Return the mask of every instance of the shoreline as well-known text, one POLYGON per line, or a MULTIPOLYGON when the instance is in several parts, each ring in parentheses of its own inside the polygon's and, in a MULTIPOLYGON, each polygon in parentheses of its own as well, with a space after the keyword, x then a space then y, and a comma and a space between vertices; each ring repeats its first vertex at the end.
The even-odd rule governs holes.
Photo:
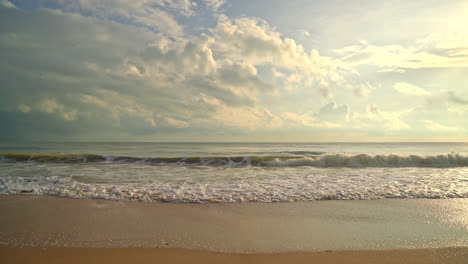
POLYGON ((468 199, 432 200, 385 200, 329 201, 286 203, 191 204, 169 203, 154 203, 64 198, 33 195, 0 195, 0 262, 12 264, 19 263, 50 264, 59 263, 115 263, 207 263, 331 263, 403 263, 428 264, 437 263, 464 264, 468 258, 468 199))
POLYGON ((466 247, 468 243, 468 199, 447 199, 443 200, 411 199, 360 200, 342 201, 338 200, 284 203, 218 203, 204 204, 154 203, 64 198, 33 195, 0 195, 0 247, 47 247, 118 248, 126 247, 151 248, 174 248, 231 253, 262 253, 313 252, 331 250, 380 250, 466 247))
POLYGON ((126 263, 174 263, 223 263, 227 264, 236 263, 322 263, 346 263, 350 264, 383 263, 401 263, 430 264, 435 263, 464 264, 468 258, 468 248, 413 249, 409 250, 366 250, 344 251, 310 252, 300 252, 265 254, 239 254, 189 250, 183 249, 137 248, 4 248, 0 247, 0 258, 3 262, 12 264, 19 263, 30 263, 43 264, 66 263, 70 264, 79 263, 111 263, 115 264, 126 263))

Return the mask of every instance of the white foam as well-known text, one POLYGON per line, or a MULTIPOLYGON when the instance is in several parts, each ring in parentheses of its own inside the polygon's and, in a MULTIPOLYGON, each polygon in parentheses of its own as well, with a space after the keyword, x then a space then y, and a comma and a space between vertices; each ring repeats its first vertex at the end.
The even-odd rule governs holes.
POLYGON ((164 167, 140 165, 133 165, 129 168, 128 164, 100 165, 42 165, 41 169, 46 169, 40 177, 35 164, 18 165, 13 168, 1 170, 0 177, 0 194, 30 193, 78 198, 91 198, 119 200, 186 202, 279 202, 306 201, 324 199, 375 199, 398 198, 468 198, 468 168, 339 168, 287 167, 274 168, 268 167, 226 167, 222 168, 209 166, 196 168, 186 167, 164 167))

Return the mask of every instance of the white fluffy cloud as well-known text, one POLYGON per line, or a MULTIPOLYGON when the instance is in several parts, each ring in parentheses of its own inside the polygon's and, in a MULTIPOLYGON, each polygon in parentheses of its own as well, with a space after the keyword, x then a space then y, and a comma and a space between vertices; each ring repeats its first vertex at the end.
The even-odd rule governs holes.
POLYGON ((427 38, 415 40, 411 45, 374 45, 364 41, 357 44, 334 50, 335 54, 340 57, 342 61, 348 65, 356 66, 361 65, 374 65, 383 68, 379 71, 386 71, 403 72, 407 69, 440 68, 468 67, 468 35, 465 31, 456 33, 434 34, 427 37, 427 38))
POLYGON ((427 96, 431 94, 427 91, 415 85, 410 84, 405 82, 398 82, 393 85, 393 88, 400 93, 408 95, 419 96, 427 96))
POLYGON ((372 87, 369 82, 365 82, 367 83, 359 84, 354 90, 354 92, 356 96, 363 98, 367 98, 372 91, 376 89, 372 87))
POLYGON ((345 82, 344 75, 350 73, 346 68, 342 67, 335 61, 326 57, 320 56, 317 50, 306 51, 303 46, 297 44, 294 39, 286 38, 282 38, 280 33, 276 32, 268 23, 260 19, 243 17, 234 19, 221 15, 219 19, 218 24, 213 31, 214 36, 218 40, 214 46, 215 50, 224 56, 253 65, 273 65, 277 71, 287 78, 289 85, 304 87, 311 86, 327 90, 331 89, 330 85, 341 85, 345 82), (319 83, 328 84, 319 86, 319 83))

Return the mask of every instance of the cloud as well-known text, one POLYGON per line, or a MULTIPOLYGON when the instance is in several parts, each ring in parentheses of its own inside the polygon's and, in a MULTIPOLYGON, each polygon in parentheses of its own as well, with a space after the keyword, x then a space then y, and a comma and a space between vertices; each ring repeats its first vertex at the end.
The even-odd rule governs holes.
POLYGON ((332 101, 321 108, 317 114, 317 117, 321 119, 326 121, 341 124, 343 124, 347 122, 349 118, 349 106, 347 105, 339 105, 335 103, 337 102, 332 101))
POLYGON ((137 103, 131 98, 113 91, 101 90, 103 91, 97 91, 97 95, 89 95, 85 94, 81 95, 80 101, 88 106, 82 110, 82 114, 89 116, 98 113, 101 115, 107 113, 120 125, 122 120, 129 118, 141 121, 140 123, 146 123, 152 127, 156 127, 156 124, 153 111, 149 109, 145 106, 137 103), (94 106, 99 109, 93 109, 89 106, 94 106), (95 111, 90 112, 90 109, 95 111), (117 104, 112 102, 119 102, 117 104))
POLYGON ((417 40, 417 43, 422 47, 422 49, 440 56, 447 57, 466 59, 468 56, 468 35, 465 31, 453 32, 448 31, 441 34, 439 33, 433 33, 423 39, 417 40))
POLYGON ((226 3, 226 0, 203 0, 206 6, 207 6, 212 10, 215 12, 218 12, 221 7, 226 3))
POLYGON ((456 95, 453 91, 447 91, 446 94, 448 98, 449 101, 454 103, 464 105, 468 105, 468 100, 465 99, 461 97, 456 95))
POLYGON ((217 41, 214 46, 214 50, 223 56, 242 61, 255 66, 270 65, 288 75, 287 80, 289 86, 302 87, 315 87, 325 91, 322 94, 331 95, 331 85, 323 86, 318 83, 329 83, 335 86, 345 83, 344 75, 352 73, 329 58, 320 56, 317 50, 306 52, 303 46, 296 44, 295 40, 288 38, 284 38, 264 21, 259 19, 243 17, 239 18, 231 19, 221 14, 216 28, 212 31, 217 41))
POLYGON ((291 123, 297 127, 304 129, 305 128, 334 129, 343 127, 343 125, 342 124, 325 121, 317 118, 308 114, 298 114, 291 112, 284 112, 280 115, 284 123, 288 123, 291 124, 291 123))
MULTIPOLYGON (((145 1, 141 1, 148 6, 154 5, 158 5, 167 9, 176 11, 178 13, 187 16, 191 16, 195 14, 193 8, 197 6, 198 5, 194 2, 190 0, 165 0, 153 1, 143 0, 145 1)), ((134 0, 133 3, 137 2, 139 2, 134 0)))
MULTIPOLYGON (((462 128, 466 121, 468 110, 465 105, 452 102, 449 97, 449 93, 446 91, 441 91, 425 98, 424 104, 414 107, 412 112, 405 114, 405 120, 412 123, 412 133, 416 133, 430 135, 430 134, 441 135, 445 132, 441 127, 438 128, 437 124, 443 124, 443 126, 456 127, 462 128), (427 119, 431 122, 426 122, 427 119), (429 129, 430 126, 433 129, 429 129)), ((449 128, 446 132, 450 132, 449 128)))
POLYGON ((304 29, 301 29, 296 31, 301 35, 306 37, 310 37, 312 35, 309 33, 310 32, 304 29))
POLYGON ((27 105, 23 104, 19 104, 21 105, 18 105, 18 110, 24 113, 29 113, 31 111, 31 107, 27 105))
MULTIPOLYGON (((65 120, 70 121, 75 120, 77 116, 77 110, 75 109, 70 109, 66 107, 55 99, 44 99, 37 104, 37 109, 40 111, 50 114, 56 113, 65 120)), ((23 107, 23 110, 27 110, 28 109, 23 107)))
MULTIPOLYGON (((99 131, 105 124, 109 130, 117 132, 114 128, 117 123, 120 130, 132 129, 141 127, 137 122, 152 125, 151 111, 144 107, 138 107, 147 103, 141 101, 139 94, 152 88, 142 78, 145 72, 136 61, 142 45, 150 39, 153 34, 143 31, 135 30, 129 26, 104 22, 97 19, 42 9, 31 14, 25 12, 0 10, 0 20, 14 23, 0 23, 0 54, 9 60, 0 62, 2 73, 2 83, 0 101, 0 111, 20 111, 28 115, 18 115, 18 118, 28 119, 33 116, 43 119, 37 115, 57 116, 64 122, 80 124, 92 131, 99 131), (126 104, 131 97, 138 97, 136 105, 126 104), (118 120, 113 125, 109 120, 118 120), (102 39, 103 35, 110 37, 102 39)), ((67 127, 70 125, 56 120, 53 125, 67 127)), ((82 130, 69 129, 70 136, 82 130)), ((157 103, 151 95, 146 97, 157 103)))
POLYGON ((389 68, 387 69, 383 69, 376 71, 378 72, 385 73, 389 72, 390 73, 403 73, 407 72, 403 69, 397 68, 389 68))
POLYGON ((427 91, 417 86, 404 82, 398 82, 393 85, 393 88, 400 93, 408 95, 419 96, 427 96, 431 94, 427 91))
POLYGON ((320 121, 313 117, 307 114, 302 114, 302 115, 290 112, 283 112, 281 116, 282 120, 288 121, 308 127, 323 127, 323 125, 320 121))
POLYGON ((186 128, 190 126, 191 125, 187 122, 181 120, 171 119, 173 118, 166 117, 165 120, 168 124, 174 127, 179 128, 186 128))
POLYGON ((376 89, 372 87, 371 86, 369 82, 364 83, 366 84, 361 84, 357 87, 354 90, 354 94, 359 97, 363 98, 367 98, 370 93, 374 90, 376 89))
POLYGON ((169 48, 158 46, 151 46, 145 53, 145 57, 149 60, 146 69, 149 77, 156 76, 155 81, 168 80, 160 85, 180 88, 182 90, 189 89, 194 97, 197 93, 210 95, 220 100, 229 105, 251 105, 255 103, 258 92, 271 92, 275 89, 274 86, 262 80, 257 74, 257 70, 254 66, 240 62, 234 62, 226 58, 215 61, 211 47, 217 41, 213 38, 202 34, 199 38, 194 38, 182 47, 177 47, 169 48))
POLYGON ((377 131, 382 131, 377 133, 383 134, 387 131, 399 131, 403 130, 410 129, 410 126, 401 120, 401 116, 410 113, 413 109, 405 110, 400 112, 382 111, 376 104, 366 105, 366 111, 363 113, 353 113, 351 117, 352 121, 357 121, 359 126, 367 127, 373 133, 377 131))
POLYGON ((174 11, 178 14, 189 16, 194 14, 192 8, 195 4, 188 0, 134 0, 130 1, 124 0, 107 1, 101 0, 71 1, 50 0, 45 2, 45 7, 59 7, 66 12, 77 13, 86 16, 88 16, 103 20, 112 21, 116 23, 131 24, 135 26, 142 27, 171 36, 176 37, 182 35, 183 29, 169 11, 174 11))
POLYGON ((272 93, 277 89, 259 76, 256 67, 243 61, 233 60, 225 56, 215 56, 212 46, 219 40, 210 35, 188 36, 181 42, 134 25, 124 25, 103 19, 43 9, 35 11, 33 15, 18 11, 10 12, 0 8, 0 19, 10 23, 0 23, 0 55, 7 59, 0 62, 3 84, 1 88, 0 111, 20 111, 32 116, 40 113, 60 117, 63 121, 91 124, 102 129, 107 126, 111 130, 142 134, 150 134, 182 128, 209 126, 224 126, 228 128, 244 128, 251 129, 278 127, 282 120, 267 109, 258 105, 257 95, 272 93), (200 96, 212 99, 200 100, 200 96))
MULTIPOLYGON (((336 58, 321 55, 314 49, 307 50, 293 39, 285 37, 275 28, 259 18, 245 17, 232 18, 216 14, 213 28, 186 30, 180 25, 199 21, 198 12, 205 15, 207 6, 211 8, 207 13, 222 12, 223 1, 194 2, 190 1, 108 1, 40 1, 40 9, 26 11, 14 8, 6 8, 3 0, 0 9, 0 81, 0 119, 7 129, 0 134, 13 138, 17 135, 42 139, 107 140, 124 140, 128 139, 155 140, 174 138, 176 134, 202 136, 241 134, 246 135, 305 130, 308 134, 349 131, 374 135, 393 135, 414 129, 437 134, 435 123, 416 121, 430 120, 441 126, 452 127, 466 120, 466 99, 462 89, 457 87, 443 92, 440 88, 431 88, 432 93, 408 83, 395 83, 395 91, 410 95, 425 95, 425 103, 406 110, 399 102, 382 104, 380 100, 386 89, 376 89, 370 84, 380 85, 380 80, 368 79, 359 66, 368 63, 379 53, 365 44, 353 51, 347 50, 336 58), (367 96, 376 101, 365 103, 367 96), (352 93, 363 99, 353 98, 352 93)), ((451 60, 463 60, 462 39, 452 44, 419 43, 417 53, 425 53, 451 60)), ((400 76, 406 77, 411 71, 399 67, 403 57, 387 64, 377 60, 379 71, 404 71, 400 76)), ((411 47, 401 45, 397 47, 384 47, 390 57, 403 56, 411 47)), ((427 62, 409 52, 405 59, 409 66, 427 62)), ((393 74, 378 74, 385 77, 393 74)))
POLYGON ((299 114, 287 111, 282 113, 281 116, 284 122, 288 122, 305 127, 324 128, 324 129, 337 128, 341 128, 346 126, 346 124, 349 120, 349 105, 338 105, 333 101, 321 107, 317 113, 313 113, 309 114, 305 113, 303 114, 299 114))
POLYGON ((16 8, 14 4, 13 4, 7 0, 0 0, 0 6, 2 6, 6 8, 16 8))
POLYGON ((424 122, 426 128, 433 131, 444 132, 455 132, 460 131, 462 130, 458 127, 452 126, 448 126, 442 125, 438 123, 431 120, 425 120, 424 122))
POLYGON ((281 126, 283 122, 279 117, 272 114, 269 110, 262 107, 255 106, 247 107, 230 106, 215 98, 203 95, 200 99, 203 103, 209 105, 214 109, 214 113, 208 119, 202 120, 196 120, 193 122, 213 123, 213 122, 222 124, 228 127, 244 128, 252 131, 258 129, 266 129, 277 128, 281 126))
POLYGON ((407 69, 440 68, 468 67, 468 35, 465 31, 459 33, 448 33, 444 35, 440 35, 434 34, 422 39, 415 40, 410 45, 374 45, 364 41, 357 44, 334 50, 333 51, 342 61, 348 65, 356 66, 363 65, 374 65, 383 69, 378 70, 379 72, 392 71, 401 73, 407 69))

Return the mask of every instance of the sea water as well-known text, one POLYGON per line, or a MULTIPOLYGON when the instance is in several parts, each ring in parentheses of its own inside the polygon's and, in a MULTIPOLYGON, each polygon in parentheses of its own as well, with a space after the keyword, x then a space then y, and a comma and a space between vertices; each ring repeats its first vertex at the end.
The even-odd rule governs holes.
POLYGON ((95 198, 99 199, 204 203, 209 202, 286 202, 320 200, 415 198, 468 198, 468 143, 52 143, 0 144, 0 194, 33 194, 59 196, 75 198, 95 198))

